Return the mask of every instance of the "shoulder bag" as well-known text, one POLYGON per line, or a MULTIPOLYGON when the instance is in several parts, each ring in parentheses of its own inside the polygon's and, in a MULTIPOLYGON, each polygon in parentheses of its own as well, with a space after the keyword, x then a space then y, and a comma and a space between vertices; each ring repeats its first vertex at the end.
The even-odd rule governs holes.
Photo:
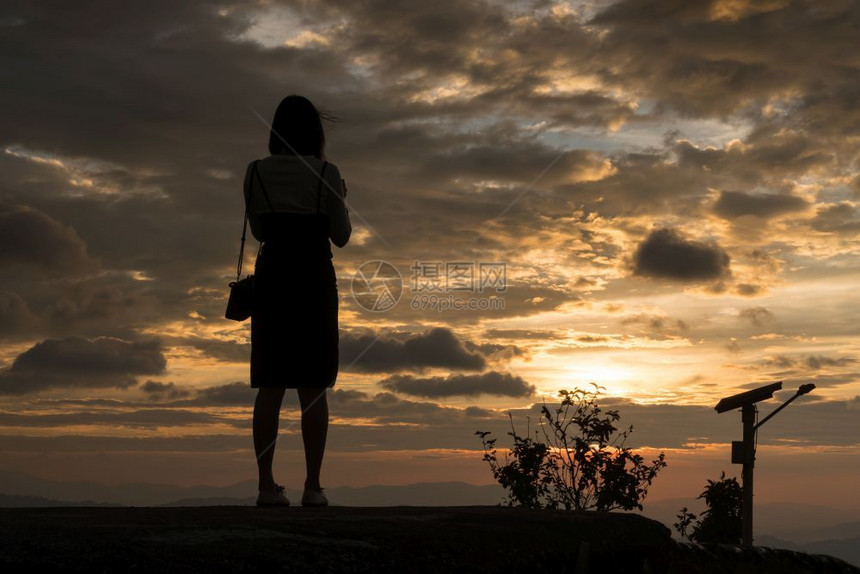
MULTIPOLYGON (((270 209, 274 211, 264 187, 257 168, 257 164, 259 160, 255 160, 252 167, 252 180, 246 205, 237 270, 237 280, 229 283, 230 292, 224 318, 237 321, 244 321, 251 316, 253 308, 253 274, 248 274, 244 279, 240 279, 243 264, 245 239, 248 222, 248 213, 253 187, 253 177, 256 175, 270 209)), ((258 250, 258 258, 262 245, 262 241, 258 250)))

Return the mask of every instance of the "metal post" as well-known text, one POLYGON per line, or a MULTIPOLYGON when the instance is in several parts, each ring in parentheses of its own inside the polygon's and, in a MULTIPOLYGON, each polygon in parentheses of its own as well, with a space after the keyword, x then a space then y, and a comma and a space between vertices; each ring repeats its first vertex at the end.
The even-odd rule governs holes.
POLYGON ((742 480, 743 485, 742 532, 742 545, 747 546, 752 546, 753 540, 753 478, 755 455, 755 416, 756 408, 754 403, 743 404, 742 412, 744 455, 742 480))
POLYGON ((755 403, 770 399, 776 391, 783 387, 781 381, 728 397, 724 398, 714 407, 719 414, 742 408, 743 441, 732 441, 732 464, 743 463, 742 479, 743 483, 742 528, 742 545, 747 546, 752 546, 753 540, 753 479, 756 444, 756 430, 799 396, 806 394, 816 388, 812 383, 801 385, 796 394, 757 424, 755 422, 757 411, 755 403))

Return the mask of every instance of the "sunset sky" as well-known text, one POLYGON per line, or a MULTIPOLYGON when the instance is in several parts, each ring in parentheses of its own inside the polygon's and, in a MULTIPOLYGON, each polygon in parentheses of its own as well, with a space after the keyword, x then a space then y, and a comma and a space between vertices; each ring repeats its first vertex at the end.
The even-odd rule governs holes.
MULTIPOLYGON (((635 428, 629 444, 651 455, 663 449, 668 464, 651 489, 652 498, 694 497, 723 470, 740 479, 740 467, 730 463, 729 442, 741 439, 740 413, 714 411, 719 398, 781 380, 785 389, 759 407, 762 417, 809 381, 818 387, 763 426, 758 438, 756 501, 794 500, 860 509, 860 257, 860 3, 847 0, 543 1, 161 2, 6 2, 0 10, 3 86, 0 98, 0 467, 63 480, 222 485, 257 477, 251 438, 250 325, 224 319, 228 282, 234 279, 243 216, 242 181, 249 161, 266 156, 271 116, 284 95, 299 93, 343 120, 327 126, 327 155, 346 179, 353 234, 345 248, 332 247, 340 297, 341 372, 329 396, 331 422, 322 474, 323 487, 459 480, 483 485, 494 482, 475 430, 491 430, 506 445, 510 410, 522 431, 561 390, 602 384, 604 402, 635 428), (478 302, 475 309, 415 308, 422 294, 413 284, 415 263, 504 264, 506 289, 444 293, 478 302), (399 301, 386 311, 367 311, 352 294, 357 269, 374 260, 387 262, 403 277, 399 301)), ((275 464, 275 479, 296 488, 305 477, 296 393, 287 391, 275 464)), ((257 242, 248 242, 245 272, 252 272, 257 242)))

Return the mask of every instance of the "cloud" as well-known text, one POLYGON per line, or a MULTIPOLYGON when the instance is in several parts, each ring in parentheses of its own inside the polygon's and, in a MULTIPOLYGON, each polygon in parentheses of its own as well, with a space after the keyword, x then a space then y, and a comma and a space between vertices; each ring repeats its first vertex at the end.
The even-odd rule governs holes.
POLYGON ((634 315, 628 316, 621 319, 621 325, 639 327, 640 334, 646 334, 653 337, 675 337, 687 332, 690 326, 682 320, 661 316, 644 313, 634 315))
POLYGON ((81 337, 69 337, 64 339, 48 339, 38 343, 18 356, 9 368, 0 371, 0 394, 22 395, 52 388, 99 388, 112 387, 125 388, 137 384, 136 375, 155 375, 163 373, 166 367, 166 359, 162 353, 161 342, 157 339, 132 342, 110 337, 88 339, 81 337))
POLYGON ((819 205, 816 215, 810 222, 811 227, 818 231, 840 234, 846 236, 854 236, 860 233, 860 213, 853 202, 844 201, 839 203, 819 205))
POLYGON ((163 312, 170 304, 160 305, 159 296, 155 293, 151 281, 136 281, 126 273, 109 271, 78 280, 60 279, 54 285, 55 296, 40 309, 45 323, 53 334, 79 334, 85 331, 103 332, 107 330, 120 336, 129 336, 126 324, 145 325, 149 323, 160 323, 159 312, 163 312), (118 328, 125 330, 117 333, 118 328))
POLYGON ((486 335, 493 338, 532 339, 549 340, 563 337, 563 334, 557 331, 549 330, 513 329, 494 329, 486 330, 486 335))
POLYGON ((165 339, 165 342, 178 345, 190 345, 211 357, 220 361, 231 362, 246 362, 250 360, 251 352, 251 347, 250 342, 239 342, 200 337, 180 337, 165 339))
POLYGON ((442 377, 417 378, 407 375, 395 375, 380 382, 381 386, 389 390, 410 395, 434 398, 453 396, 475 396, 481 394, 489 394, 501 396, 524 397, 533 395, 535 391, 534 385, 529 385, 519 376, 492 371, 487 373, 474 375, 465 375, 459 374, 442 377))
POLYGON ((532 144, 530 153, 523 149, 523 142, 510 136, 506 137, 509 141, 500 141, 496 134, 486 133, 486 143, 476 145, 474 141, 464 142, 463 148, 454 147, 432 156, 424 164, 424 178, 438 178, 441 173, 453 180, 504 180, 512 182, 521 181, 526 182, 552 162, 556 168, 542 180, 543 185, 599 180, 613 173, 611 165, 602 154, 586 150, 576 150, 565 153, 557 159, 558 152, 551 148, 532 144))
POLYGON ((799 197, 791 195, 778 195, 774 194, 762 195, 755 195, 734 191, 722 191, 713 207, 713 212, 724 218, 729 219, 750 215, 766 219, 782 214, 803 211, 808 208, 809 202, 799 197))
POLYGON ((515 345, 509 345, 493 343, 485 343, 477 344, 470 341, 465 341, 464 345, 467 350, 481 354, 493 360, 510 360, 517 357, 530 359, 531 355, 529 350, 515 345))
POLYGON ((773 313, 765 307, 757 306, 759 307, 753 307, 740 310, 738 314, 739 318, 748 320, 755 326, 759 327, 772 322, 775 318, 773 313))
POLYGON ((730 259, 727 253, 715 243, 708 243, 687 239, 673 229, 665 228, 651 232, 648 236, 637 248, 633 256, 633 271, 635 275, 684 281, 702 281, 722 279, 730 275, 729 263, 730 259))
POLYGON ((766 103, 770 96, 787 96, 792 90, 801 97, 829 93, 833 87, 850 82, 850 68, 822 66, 821 62, 841 62, 845 54, 841 50, 856 32, 852 26, 859 7, 850 2, 830 4, 826 9, 816 0, 806 0, 781 4, 779 8, 761 12, 717 9, 741 3, 699 1, 674 3, 657 0, 623 0, 612 4, 593 19, 591 24, 605 30, 603 62, 617 62, 614 67, 606 67, 601 75, 609 81, 639 89, 658 101, 658 107, 675 109, 687 115, 726 117, 753 105, 766 103))
POLYGON ((205 388, 198 391, 197 394, 190 402, 195 404, 216 405, 242 405, 253 404, 255 398, 256 390, 252 389, 248 383, 243 381, 237 381, 231 383, 205 388))
POLYGON ((486 360, 483 354, 469 351, 450 329, 438 327, 421 334, 408 336, 404 341, 389 335, 383 335, 378 338, 370 334, 350 334, 342 335, 340 341, 340 363, 345 367, 350 365, 350 370, 361 372, 392 372, 406 370, 422 371, 426 368, 435 367, 464 370, 482 370, 486 365, 486 360))
POLYGON ((86 244, 73 228, 60 222, 35 208, 26 205, 0 201, 0 267, 6 268, 6 272, 12 272, 11 266, 35 268, 52 275, 62 275, 77 274, 98 269, 98 264, 88 256, 86 244))
POLYGON ((611 338, 606 336, 600 335, 580 335, 575 337, 576 341, 584 343, 606 343, 612 340, 611 338))
MULTIPOLYGON (((627 123, 648 139, 665 127, 660 112, 676 100, 709 97, 706 89, 681 97, 640 68, 683 67, 685 58, 703 61, 686 69, 726 68, 721 31, 743 38, 752 26, 746 17, 714 19, 706 8, 652 7, 672 21, 631 20, 623 14, 636 8, 623 2, 590 27, 582 16, 543 9, 523 12, 513 5, 487 11, 483 3, 454 3, 441 9, 413 2, 396 14, 372 4, 307 5, 301 15, 307 28, 326 37, 335 32, 339 41, 302 47, 283 44, 294 10, 286 5, 234 5, 221 14, 204 6, 157 2, 137 17, 103 6, 99 17, 110 24, 71 45, 57 30, 76 30, 88 20, 87 12, 61 13, 35 2, 19 8, 22 25, 6 31, 4 57, 13 76, 0 108, 10 110, 2 144, 10 150, 0 158, 1 183, 10 196, 77 230, 107 268, 140 273, 153 280, 111 286, 46 285, 39 303, 29 295, 32 283, 15 289, 39 315, 54 300, 44 337, 71 334, 85 322, 88 334, 133 335, 113 331, 120 326, 182 321, 192 309, 213 322, 223 315, 221 291, 235 250, 235 230, 241 219, 240 170, 263 146, 258 119, 251 112, 223 115, 223 101, 239 102, 269 116, 284 88, 277 78, 287 69, 296 91, 311 85, 309 97, 347 119, 335 126, 343 174, 356 182, 355 206, 382 235, 414 254, 431 245, 439 257, 460 251, 463 233, 493 230, 477 248, 525 256, 550 226, 578 237, 582 250, 563 250, 571 260, 611 258, 619 246, 579 231, 568 220, 572 206, 587 204, 596 217, 668 211, 693 214, 710 189, 760 189, 745 179, 765 179, 829 165, 831 154, 810 135, 797 130, 755 129, 734 144, 706 145, 690 141, 626 153, 595 134, 561 154, 554 135, 585 125, 598 128, 593 134, 627 123), (50 102, 38 95, 92 75, 116 77, 111 95, 96 87, 50 102), (141 63, 130 72, 102 49, 108 39, 115 49, 141 54, 141 63), (536 185, 495 228, 487 224, 558 157, 536 185), (184 153, 205 140, 217 161, 184 153), (60 50, 69 54, 68 66, 53 65, 42 55, 60 50), (372 168, 374 157, 385 156, 394 168, 383 174, 372 168), (150 45, 169 46, 189 57, 168 57, 150 45), (116 146, 117 133, 136 133, 139 137, 116 146), (641 99, 657 102, 655 110, 643 109, 641 99), (37 125, 19 118, 53 118, 37 125), (205 289, 206 297, 191 295, 193 289, 205 289), (418 221, 402 214, 422 213, 418 221), (192 70, 197 82, 184 81, 192 70), (248 68, 248 60, 266 64, 248 68)), ((554 285, 531 283, 506 297, 506 315, 546 312, 567 298, 554 285)), ((781 26, 798 27, 810 5, 802 4, 759 16, 768 18, 771 44, 752 37, 770 68, 793 65, 771 46, 780 44, 781 26)), ((336 255, 350 266, 376 246, 371 238, 363 251, 346 250, 336 255)), ((213 357, 240 357, 246 350, 208 348, 213 357)), ((451 322, 472 322, 480 313, 463 312, 448 316, 451 322)), ((770 117, 743 117, 747 123, 773 123, 779 114, 770 117)), ((788 85, 799 74, 781 73, 788 85)), ((846 25, 834 21, 842 39, 846 25)), ((819 22, 814 37, 825 31, 819 22)))
POLYGON ((223 414, 172 408, 154 408, 150 407, 123 411, 108 411, 104 410, 39 413, 38 415, 10 412, 0 413, 0 426, 17 426, 33 428, 58 428, 85 425, 101 426, 111 430, 120 427, 139 429, 156 429, 160 427, 186 427, 194 425, 202 425, 224 423, 239 427, 244 426, 243 422, 233 420, 223 414))
POLYGON ((16 293, 8 292, 0 292, 0 338, 8 336, 25 336, 32 332, 40 323, 39 318, 32 313, 27 302, 16 293))
POLYGON ((151 380, 148 380, 139 387, 146 394, 154 399, 166 399, 170 400, 189 396, 192 391, 178 387, 174 382, 163 383, 151 380))
POLYGON ((842 366, 851 365, 858 362, 856 358, 852 357, 843 357, 835 358, 818 355, 814 356, 810 356, 805 360, 807 367, 814 369, 819 369, 830 366, 842 366))
MULTIPOLYGON (((232 405, 244 407, 248 416, 237 416, 228 409, 192 409, 189 401, 178 401, 168 404, 138 404, 98 405, 92 409, 81 403, 74 403, 77 412, 57 413, 56 404, 41 405, 46 411, 34 410, 0 413, 0 425, 60 429, 71 426, 96 425, 104 427, 106 436, 81 436, 71 429, 49 437, 4 435, 1 439, 3 450, 14 452, 47 450, 67 452, 119 452, 197 448, 211 452, 247 448, 251 403, 232 405), (226 425, 241 430, 241 435, 228 432, 216 436, 191 434, 186 437, 166 437, 161 433, 149 436, 117 437, 110 431, 120 425, 139 428, 184 427, 192 428, 198 425, 226 425), (117 410, 106 410, 113 405, 117 410)), ((510 442, 504 434, 510 430, 509 410, 518 431, 524 431, 527 415, 534 422, 540 419, 541 400, 515 409, 491 409, 475 405, 460 407, 405 399, 388 392, 371 394, 354 389, 335 389, 328 391, 330 410, 339 417, 331 423, 328 447, 334 450, 356 451, 437 449, 441 448, 480 449, 480 442, 474 435, 475 430, 490 430, 507 446, 510 442), (391 432, 394 424, 399 431, 391 432)), ((598 403, 603 410, 618 410, 624 427, 634 425, 634 431, 627 443, 630 447, 693 448, 702 443, 728 444, 740 431, 740 419, 730 413, 717 414, 711 405, 637 404, 627 399, 606 397, 598 403)), ((832 445, 858 445, 857 438, 860 434, 859 399, 832 401, 812 400, 814 393, 797 400, 785 411, 767 423, 766 432, 759 436, 759 444, 832 445)), ((284 409, 298 409, 295 393, 286 393, 284 409)), ((781 402, 777 399, 760 405, 763 416, 781 402)), ((794 382, 785 382, 786 389, 796 388, 794 382)), ((559 403, 548 399, 546 405, 550 408, 559 403)), ((290 431, 298 432, 298 424, 292 424, 290 431)))
POLYGON ((762 285, 759 285, 747 283, 741 283, 736 285, 735 284, 734 292, 738 295, 745 297, 754 297, 766 291, 766 287, 762 285))
POLYGON ((787 369, 797 369, 801 371, 814 370, 821 370, 830 367, 851 367, 859 361, 853 357, 831 357, 820 355, 810 355, 805 358, 782 355, 777 355, 768 358, 763 361, 763 365, 787 369))

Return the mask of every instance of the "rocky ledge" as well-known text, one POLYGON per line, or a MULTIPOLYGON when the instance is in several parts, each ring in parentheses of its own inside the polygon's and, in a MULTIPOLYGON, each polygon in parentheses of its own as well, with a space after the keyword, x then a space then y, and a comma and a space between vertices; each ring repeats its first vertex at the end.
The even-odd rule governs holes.
POLYGON ((636 514, 553 511, 495 506, 431 507, 396 506, 392 507, 264 508, 237 506, 206 507, 34 508, 0 508, 0 567, 5 572, 45 568, 49 571, 259 572, 274 569, 285 572, 489 572, 548 571, 578 573, 779 573, 860 573, 859 569, 833 557, 757 547, 746 549, 730 546, 706 546, 676 543, 667 526, 636 514))

